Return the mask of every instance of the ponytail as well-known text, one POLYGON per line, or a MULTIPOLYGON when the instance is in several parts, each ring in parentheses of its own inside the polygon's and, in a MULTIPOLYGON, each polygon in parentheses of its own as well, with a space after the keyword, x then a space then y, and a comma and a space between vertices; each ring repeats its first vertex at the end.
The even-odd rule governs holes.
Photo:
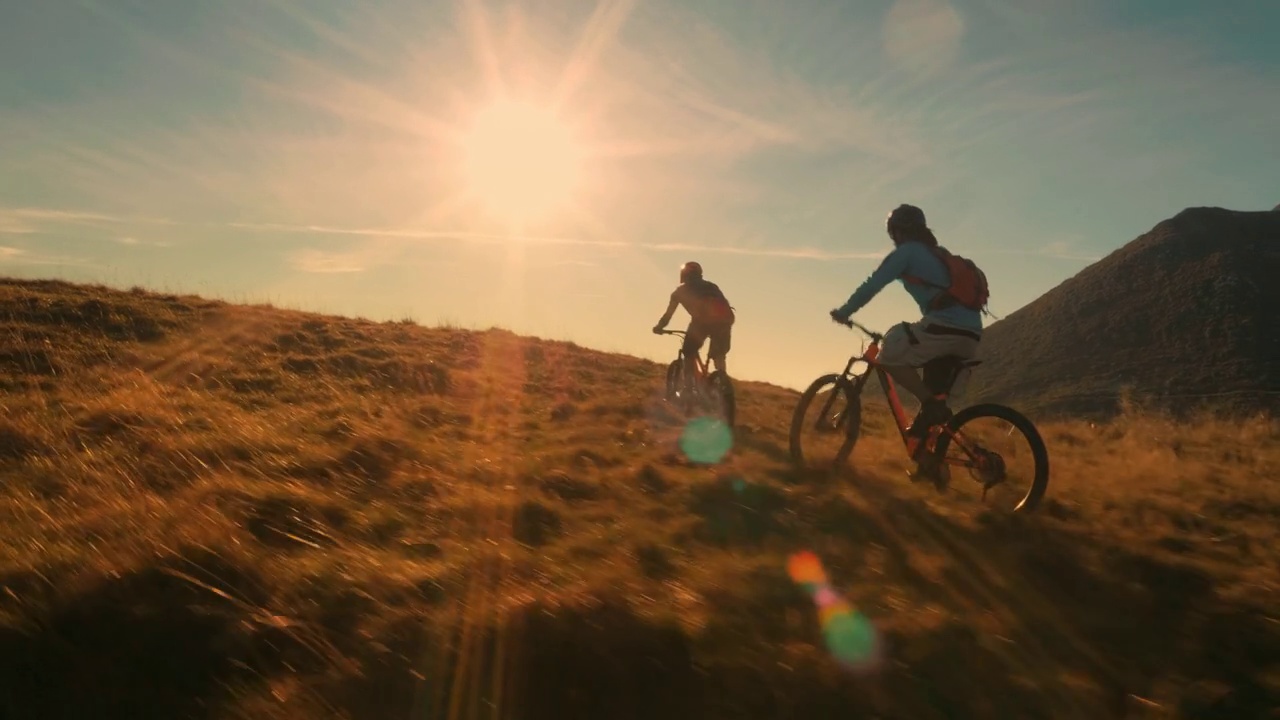
POLYGON ((938 241, 931 229, 927 227, 923 227, 918 231, 919 240, 928 247, 933 248, 937 248, 939 245, 938 241))

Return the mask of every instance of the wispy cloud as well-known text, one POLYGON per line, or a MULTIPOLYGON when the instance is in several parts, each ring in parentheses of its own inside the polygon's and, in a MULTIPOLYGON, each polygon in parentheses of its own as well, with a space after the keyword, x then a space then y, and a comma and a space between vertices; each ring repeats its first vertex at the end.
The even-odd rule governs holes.
POLYGON ((38 228, 36 224, 29 221, 25 221, 15 217, 5 217, 0 214, 0 235, 20 235, 33 234, 38 232, 38 228))
POLYGON ((1004 248, 984 251, 983 254, 1041 257, 1050 259, 1092 263, 1102 259, 1102 255, 1087 249, 1088 244, 1082 240, 1055 240, 1030 249, 1016 249, 1004 248))
POLYGON ((303 249, 291 255, 290 262, 299 271, 310 273, 332 274, 337 273, 356 273, 366 271, 366 264, 358 253, 344 253, 330 252, 313 249, 303 249))
MULTIPOLYGON (((420 218, 434 225, 467 226, 466 217, 449 217, 458 182, 448 172, 451 136, 468 107, 485 99, 463 63, 450 61, 486 37, 480 63, 509 80, 530 73, 560 78, 550 84, 601 156, 585 205, 622 233, 641 221, 652 233, 676 233, 698 223, 697 235, 728 247, 741 234, 732 213, 708 213, 709 202, 728 210, 768 191, 772 181, 737 175, 731 165, 761 150, 820 156, 848 148, 885 164, 864 169, 862 195, 926 163, 933 154, 914 120, 866 93, 808 80, 677 3, 647 4, 616 0, 573 19, 563 9, 506 17, 478 34, 457 33, 429 43, 411 40, 397 22, 377 21, 342 12, 343 23, 321 19, 330 14, 277 2, 261 12, 227 10, 237 20, 217 29, 224 44, 261 61, 236 81, 251 90, 240 112, 136 127, 123 120, 84 123, 80 117, 110 117, 118 99, 68 112, 56 107, 38 107, 21 118, 31 161, 48 180, 81 191, 113 208, 144 208, 171 217, 208 217, 268 205, 276 217, 297 224, 354 227, 420 218), (306 49, 285 45, 262 25, 281 12, 320 38, 321 44, 306 49), (366 64, 385 63, 387 72, 364 72, 366 64), (353 194, 379 198, 375 203, 352 203, 353 194), (421 73, 425 66, 451 67, 447 73, 421 73)), ((199 77, 225 76, 235 64, 224 56, 205 58, 151 32, 137 48, 199 77)), ((821 252, 726 248, 722 252, 828 259, 821 252)), ((119 217, 121 223, 164 223, 156 218, 119 217)), ((38 219, 42 223, 73 221, 65 217, 38 219)), ((80 217, 81 221, 110 222, 108 217, 80 217)))
POLYGON ((564 245, 630 249, 655 252, 682 252, 717 253, 786 259, 814 260, 879 259, 884 253, 840 253, 805 247, 790 248, 746 247, 681 243, 648 243, 631 241, 473 232, 469 231, 354 228, 341 228, 321 226, 290 226, 274 224, 240 224, 234 227, 263 231, 297 234, 357 236, 387 240, 452 241, 489 244, 518 242, 525 245, 564 245))
MULTIPOLYGON (((884 253, 837 253, 809 247, 783 248, 721 246, 680 243, 647 243, 562 237, 489 234, 461 231, 421 231, 398 229, 354 229, 317 226, 298 227, 240 224, 242 228, 262 231, 317 235, 341 235, 375 239, 381 242, 345 252, 334 252, 308 248, 291 254, 291 264, 300 271, 320 273, 358 272, 397 261, 413 242, 457 242, 481 244, 516 243, 527 246, 561 245, 606 248, 624 248, 643 252, 672 253, 725 254, 765 258, 817 261, 880 259, 884 253)), ((572 260, 557 263, 566 265, 596 266, 593 262, 572 260)))
POLYGON ((25 249, 8 246, 0 246, 0 263, 12 265, 28 265, 45 266, 56 265, 60 266, 89 264, 88 259, 69 256, 53 255, 30 251, 25 249))
POLYGON ((721 253, 760 257, 770 257, 784 259, 809 260, 856 260, 879 259, 885 256, 884 252, 843 253, 808 247, 786 248, 774 248, 715 246, 675 243, 657 243, 633 246, 642 249, 663 252, 721 253))
MULTIPOLYGON (((156 218, 137 218, 50 208, 24 208, 20 209, 0 209, 0 221, 25 218, 113 225, 134 223, 213 228, 285 235, 348 236, 379 241, 370 253, 387 259, 393 252, 393 241, 424 241, 499 244, 515 242, 527 245, 564 245, 630 249, 655 252, 685 252, 716 253, 804 260, 876 259, 883 253, 834 252, 812 247, 784 248, 640 241, 473 231, 457 229, 427 229, 384 227, 351 227, 243 222, 224 223, 212 222, 185 222, 156 218)), ((353 256, 306 249, 292 259, 295 265, 310 272, 355 272, 382 261, 358 260, 353 256)), ((148 245, 166 247, 169 241, 144 239, 129 234, 111 238, 117 243, 128 246, 148 245)))
MULTIPOLYGON (((1100 184, 1133 187, 1143 178, 1173 175, 1212 154, 1212 145, 1129 142, 1141 120, 1217 114, 1232 129, 1256 128, 1280 112, 1278 80, 1232 65, 1154 29, 1133 33, 1097 27, 1099 16, 1036 0, 1030 6, 1010 0, 896 0, 886 14, 813 2, 803 12, 751 2, 732 20, 676 2, 603 1, 582 12, 561 7, 487 15, 463 12, 436 40, 423 41, 419 13, 437 12, 408 4, 376 17, 350 10, 322 10, 279 1, 221 10, 196 49, 110 11, 134 49, 174 69, 174 77, 222 77, 248 93, 234 110, 184 114, 120 112, 136 98, 128 92, 0 112, 0 132, 20 138, 16 155, 44 184, 66 188, 97 208, 139 210, 141 214, 0 207, 0 233, 19 236, 90 226, 111 226, 101 237, 125 246, 162 245, 144 227, 178 226, 292 236, 285 254, 315 235, 357 239, 352 251, 304 250, 287 257, 302 272, 356 273, 399 260, 411 242, 588 246, 658 253, 704 253, 805 261, 874 260, 880 252, 840 252, 788 242, 796 232, 831 239, 908 195, 920 204, 952 203, 951 229, 971 211, 973 237, 1016 237, 1035 225, 1007 197, 1031 185, 987 169, 1042 175, 1060 187, 1092 173, 1100 184), (588 202, 600 226, 528 236, 481 232, 466 214, 447 211, 457 183, 446 162, 453 127, 498 78, 512 89, 542 88, 561 100, 601 154, 588 202), (272 24, 282 16, 312 39, 291 47, 272 24), (194 218, 266 217, 280 222, 218 223, 194 218), (982 34, 1009 37, 996 51, 982 45, 982 34)), ((1019 252, 1068 261, 1095 261, 1094 244, 1104 239, 1019 252)))
POLYGON ((115 215, 97 212, 67 210, 39 207, 0 207, 0 232, 36 234, 69 225, 131 225, 135 226, 156 225, 175 225, 175 221, 155 217, 115 215))
POLYGON ((556 260, 546 263, 546 267, 575 267, 594 268, 599 267, 599 263, 591 261, 576 259, 565 259, 561 260, 556 260))
POLYGON ((1048 257, 1059 259, 1096 261, 1101 257, 1087 252, 1080 249, 1080 241, 1061 240, 1048 243, 1038 250, 1038 254, 1048 257))
MULTIPOLYGON (((737 41, 693 11, 672 3, 655 6, 650 13, 638 12, 635 44, 617 48, 600 74, 600 91, 626 100, 627 114, 634 114, 630 125, 632 151, 679 154, 686 157, 718 153, 735 158, 774 147, 803 152, 821 152, 844 148, 902 161, 918 161, 925 156, 924 136, 910 119, 869 95, 849 90, 848 83, 816 83, 779 64, 775 52, 789 41, 781 34, 759 38, 780 47, 761 47, 737 41), (651 147, 644 146, 644 137, 654 141, 651 147)), ((757 5, 766 26, 771 18, 792 25, 793 15, 757 5)), ((854 42, 828 46, 818 40, 811 45, 817 54, 834 52, 820 48, 863 45, 859 40, 876 38, 873 31, 861 34, 854 42)), ((873 61, 877 50, 861 50, 856 58, 836 57, 837 64, 873 61)), ((816 33, 825 34, 820 20, 797 20, 816 33)), ((816 16, 828 14, 815 8, 816 16)))
POLYGON ((12 207, 8 208, 0 208, 0 216, 5 216, 33 221, 91 224, 173 224, 170 220, 148 217, 135 217, 111 215, 96 212, 74 211, 32 207, 12 207))

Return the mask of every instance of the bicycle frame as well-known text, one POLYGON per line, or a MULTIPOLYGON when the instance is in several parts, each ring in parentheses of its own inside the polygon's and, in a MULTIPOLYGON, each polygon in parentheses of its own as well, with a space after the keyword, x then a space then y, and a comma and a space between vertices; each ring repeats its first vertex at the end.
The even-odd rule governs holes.
MULTIPOLYGON (((704 384, 710 374, 707 371, 708 365, 702 359, 700 352, 693 354, 695 374, 695 380, 700 384, 704 384)), ((683 362, 687 355, 682 344, 678 350, 677 359, 683 362)), ((686 335, 685 331, 673 330, 664 330, 663 334, 682 336, 686 335)))
MULTIPOLYGON (((896 425, 905 448, 909 454, 914 450, 907 432, 910 422, 892 377, 877 360, 883 335, 870 330, 853 321, 847 321, 846 326, 859 328, 871 338, 871 344, 859 355, 851 356, 840 376, 840 381, 847 384, 853 397, 860 395, 872 371, 877 375, 894 417, 896 425), (865 362, 868 366, 868 372, 857 376, 857 380, 850 383, 850 371, 857 362, 865 362)), ((947 432, 954 442, 970 457, 972 461, 976 461, 971 450, 965 441, 961 432, 948 430, 944 425, 940 432, 947 432)), ((970 467, 970 463, 959 459, 943 458, 946 464, 970 467)), ((936 440, 938 433, 932 433, 922 441, 932 447, 936 440)), ((950 395, 949 391, 941 395, 943 400, 949 399, 950 395)))
POLYGON ((896 425, 905 444, 907 440, 906 429, 910 423, 897 391, 897 387, 892 378, 877 360, 880 349, 879 338, 876 334, 870 333, 872 337, 871 343, 861 354, 850 357, 841 375, 841 380, 847 383, 853 380, 851 387, 852 394, 860 395, 869 376, 873 373, 877 376, 890 406, 896 425), (865 362, 868 366, 868 372, 857 376, 855 381, 850 373, 854 365, 859 362, 865 362))

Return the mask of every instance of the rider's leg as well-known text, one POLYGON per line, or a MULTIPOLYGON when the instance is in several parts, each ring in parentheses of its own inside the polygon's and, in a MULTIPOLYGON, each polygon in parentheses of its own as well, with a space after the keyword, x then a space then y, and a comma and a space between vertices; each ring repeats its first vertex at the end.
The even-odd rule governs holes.
POLYGON ((725 325, 714 328, 709 335, 710 339, 709 358, 714 364, 715 368, 727 376, 727 355, 731 346, 731 326, 725 325))
POLYGON ((706 330, 692 321, 687 328, 683 345, 684 355, 683 384, 685 397, 689 397, 693 390, 697 371, 696 359, 707 336, 706 330))
POLYGON ((897 386, 908 392, 918 400, 922 406, 933 397, 916 368, 924 364, 928 359, 920 343, 918 330, 904 322, 892 327, 885 335, 878 358, 880 364, 891 377, 897 386))
POLYGON ((972 338, 960 335, 929 333, 924 328, 934 322, 926 319, 913 324, 900 324, 891 329, 885 336, 879 361, 895 382, 916 397, 920 404, 920 408, 909 429, 909 435, 924 437, 929 427, 946 422, 951 414, 944 395, 937 395, 930 389, 917 369, 933 358, 949 355, 955 355, 967 360, 976 354, 978 342, 972 338))
POLYGON ((909 326, 905 323, 894 327, 885 337, 879 359, 882 365, 894 380, 922 401, 920 408, 907 431, 909 450, 917 464, 915 471, 910 475, 916 480, 931 479, 939 490, 944 489, 949 481, 948 468, 927 452, 923 441, 930 427, 944 423, 950 419, 951 412, 946 403, 946 395, 935 395, 915 368, 922 366, 931 359, 948 355, 969 359, 976 355, 977 341, 971 338, 957 335, 930 333, 924 329, 931 322, 924 320, 909 326))

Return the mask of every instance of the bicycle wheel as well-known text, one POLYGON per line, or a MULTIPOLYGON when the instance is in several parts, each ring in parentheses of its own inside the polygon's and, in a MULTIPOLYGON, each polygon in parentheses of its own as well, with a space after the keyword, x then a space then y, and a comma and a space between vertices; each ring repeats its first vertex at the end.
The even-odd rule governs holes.
POLYGON ((667 366, 665 388, 665 399, 669 402, 675 402, 678 398, 680 394, 682 378, 682 362, 678 359, 673 361, 667 366))
POLYGON ((707 380, 707 387, 709 395, 708 400, 713 409, 718 412, 722 420, 731 430, 734 426, 736 411, 736 402, 733 385, 729 377, 721 371, 717 370, 711 373, 707 380))
POLYGON ((974 480, 981 484, 983 501, 988 501, 988 492, 995 491, 990 503, 998 505, 1011 504, 1013 513, 1029 513, 1037 507, 1046 492, 1049 476, 1049 460, 1046 446, 1036 426, 1020 412, 1004 405, 988 403, 967 407, 956 413, 947 424, 947 429, 939 435, 933 453, 951 468, 966 468, 974 480), (985 430, 977 422, 986 419, 1001 421, 1008 429, 985 430), (1019 451, 1013 439, 1015 431, 1024 438, 1029 451, 1019 451))
POLYGON ((832 468, 842 466, 847 460, 860 434, 861 416, 860 395, 853 393, 853 385, 836 374, 829 374, 818 378, 801 395, 794 412, 790 432, 790 456, 796 464, 832 468))

